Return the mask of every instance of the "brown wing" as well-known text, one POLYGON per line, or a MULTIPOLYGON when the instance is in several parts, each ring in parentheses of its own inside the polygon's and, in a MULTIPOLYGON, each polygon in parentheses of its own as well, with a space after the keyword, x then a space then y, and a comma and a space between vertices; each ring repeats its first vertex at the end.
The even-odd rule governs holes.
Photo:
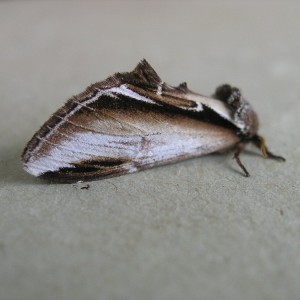
MULTIPOLYGON (((186 93, 186 85, 181 85, 173 91, 167 86, 163 86, 160 79, 152 68, 146 71, 140 66, 131 73, 117 74, 103 82, 92 85, 83 93, 71 99, 48 120, 34 136, 23 153, 24 168, 33 175, 48 177, 62 181, 90 180, 129 173, 143 169, 218 151, 234 146, 239 140, 232 124, 204 105, 201 111, 187 109, 198 106, 194 101, 180 97, 180 93, 186 93)), ((145 66, 146 62, 140 63, 145 66)))

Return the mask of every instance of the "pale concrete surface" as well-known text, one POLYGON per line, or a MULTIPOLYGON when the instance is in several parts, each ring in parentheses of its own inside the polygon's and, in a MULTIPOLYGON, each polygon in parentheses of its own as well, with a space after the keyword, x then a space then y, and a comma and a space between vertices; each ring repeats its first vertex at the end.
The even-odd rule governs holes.
POLYGON ((35 299, 233 299, 300 299, 300 200, 299 185, 300 47, 300 1, 260 1, 250 4, 245 1, 162 2, 156 1, 100 1, 96 2, 80 1, 8 1, 0 3, 0 81, 1 121, 0 170, 0 300, 35 299), (81 190, 80 186, 48 184, 32 177, 22 170, 19 158, 21 151, 36 129, 71 95, 82 91, 88 84, 103 79, 117 71, 130 71, 144 57, 149 60, 164 80, 174 85, 187 80, 191 89, 209 95, 219 83, 228 82, 240 87, 259 113, 262 133, 273 151, 287 157, 286 164, 264 159, 253 153, 244 154, 242 158, 252 175, 249 179, 243 177, 230 156, 213 155, 143 172, 102 181, 92 182, 89 190, 81 190))

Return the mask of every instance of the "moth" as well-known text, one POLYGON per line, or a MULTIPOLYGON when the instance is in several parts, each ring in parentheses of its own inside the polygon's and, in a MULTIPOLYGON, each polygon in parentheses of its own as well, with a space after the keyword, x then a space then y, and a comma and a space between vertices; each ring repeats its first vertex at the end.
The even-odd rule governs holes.
POLYGON ((247 144, 252 143, 261 150, 262 156, 284 161, 283 157, 272 154, 267 148, 264 140, 258 133, 258 118, 256 113, 242 95, 239 89, 226 84, 219 86, 211 97, 207 97, 190 90, 185 82, 175 87, 169 85, 162 80, 146 60, 142 60, 132 72, 117 73, 103 81, 91 85, 82 93, 69 99, 64 106, 57 110, 43 126, 36 132, 23 151, 22 158, 24 169, 30 174, 60 182, 72 182, 99 179, 130 173, 211 153, 232 150, 236 161, 246 176, 250 175, 240 159, 240 155, 247 144))

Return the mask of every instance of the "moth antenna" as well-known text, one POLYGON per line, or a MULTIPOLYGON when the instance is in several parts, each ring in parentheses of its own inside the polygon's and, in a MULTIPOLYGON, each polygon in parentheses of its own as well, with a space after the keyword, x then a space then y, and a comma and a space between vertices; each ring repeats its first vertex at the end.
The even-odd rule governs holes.
POLYGON ((233 157, 239 166, 243 171, 245 173, 245 177, 250 177, 250 175, 246 168, 243 164, 240 159, 240 154, 244 151, 245 145, 245 143, 241 143, 237 144, 234 155, 234 157, 233 157))
POLYGON ((253 140, 254 145, 258 148, 259 148, 264 158, 269 158, 281 161, 286 161, 286 159, 284 157, 276 155, 269 151, 265 143, 265 141, 263 137, 256 135, 258 136, 254 136, 252 142, 253 140))

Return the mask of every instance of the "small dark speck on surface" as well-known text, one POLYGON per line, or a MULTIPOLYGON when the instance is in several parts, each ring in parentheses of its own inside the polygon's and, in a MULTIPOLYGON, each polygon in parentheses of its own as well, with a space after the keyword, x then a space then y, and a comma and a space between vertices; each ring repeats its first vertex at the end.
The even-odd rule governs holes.
POLYGON ((86 189, 87 191, 90 187, 90 186, 88 183, 87 185, 80 188, 81 190, 86 189))

